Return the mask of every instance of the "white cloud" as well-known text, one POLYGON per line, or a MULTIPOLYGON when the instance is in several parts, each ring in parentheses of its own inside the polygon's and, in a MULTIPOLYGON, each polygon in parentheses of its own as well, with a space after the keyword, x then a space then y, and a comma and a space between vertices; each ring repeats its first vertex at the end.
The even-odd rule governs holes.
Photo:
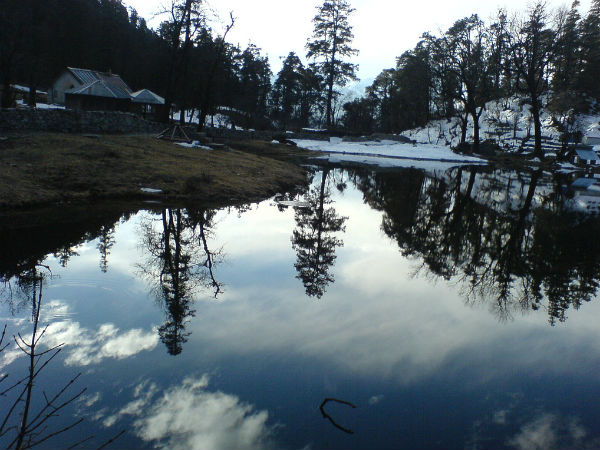
MULTIPOLYGON (((113 324, 101 324, 96 332, 83 327, 80 323, 69 319, 49 323, 41 343, 49 348, 65 344, 64 352, 66 353, 65 364, 69 365, 82 366, 99 363, 105 359, 125 359, 143 351, 150 351, 157 346, 159 339, 155 328, 148 332, 138 329, 133 329, 122 332, 113 324)), ((41 323, 45 323, 50 318, 67 317, 71 315, 69 306, 61 301, 54 300, 46 305, 42 312, 41 323)), ((5 367, 24 354, 17 347, 3 351, 0 367, 5 367)))
POLYGON ((504 408, 503 410, 497 411, 493 414, 492 422, 495 424, 500 425, 505 425, 507 422, 507 414, 510 412, 504 408))
POLYGON ((134 430, 138 437, 161 448, 180 449, 205 449, 266 448, 272 445, 273 428, 267 424, 269 416, 267 411, 256 411, 253 406, 241 401, 238 397, 224 393, 207 391, 209 379, 206 375, 200 378, 187 378, 179 385, 171 387, 161 395, 157 395, 156 384, 144 382, 135 388, 134 399, 119 411, 103 421, 104 426, 113 426, 122 416, 129 415, 137 418, 134 423, 134 430))
POLYGON ((589 433, 580 425, 576 419, 565 419, 553 414, 545 413, 522 426, 518 434, 513 437, 508 441, 508 445, 520 450, 546 450, 568 448, 578 448, 582 447, 583 441, 589 433))
POLYGON ((371 406, 373 406, 379 403, 383 400, 384 396, 382 395, 376 395, 378 396, 373 396, 369 399, 368 404, 371 406))

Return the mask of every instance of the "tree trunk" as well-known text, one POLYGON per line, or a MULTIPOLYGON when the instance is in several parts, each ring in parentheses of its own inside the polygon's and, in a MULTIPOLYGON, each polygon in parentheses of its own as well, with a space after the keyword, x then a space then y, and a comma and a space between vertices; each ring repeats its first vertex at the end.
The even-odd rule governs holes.
POLYGON ((534 129, 535 145, 534 154, 542 159, 543 155, 541 140, 542 134, 541 128, 540 113, 540 108, 539 101, 536 96, 532 97, 531 112, 533 118, 534 124, 534 129))
POLYGON ((330 80, 328 83, 327 101, 326 110, 326 119, 327 129, 331 128, 332 124, 332 112, 333 90, 333 71, 331 77, 330 75, 330 80))
POLYGON ((474 132, 473 149, 474 152, 478 152, 479 150, 480 139, 479 134, 480 130, 479 123, 479 117, 475 110, 474 109, 471 113, 471 114, 473 121, 474 132))
POLYGON ((461 138, 460 143, 461 145, 466 143, 466 137, 468 122, 468 114, 465 113, 465 115, 461 117, 461 138))

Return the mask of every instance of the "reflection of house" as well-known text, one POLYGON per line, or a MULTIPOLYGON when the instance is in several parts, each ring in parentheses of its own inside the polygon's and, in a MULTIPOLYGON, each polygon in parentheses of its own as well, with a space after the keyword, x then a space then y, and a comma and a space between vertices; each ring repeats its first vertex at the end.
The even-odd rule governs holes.
POLYGON ((596 145, 600 145, 600 130, 597 125, 590 127, 586 133, 583 139, 583 143, 587 145, 593 146, 596 145))
POLYGON ((119 111, 146 112, 155 111, 158 105, 164 105, 164 99, 150 91, 145 89, 134 93, 119 75, 84 69, 71 68, 69 67, 57 78, 49 92, 51 103, 63 104, 71 109, 94 110, 112 110, 119 111))
POLYGON ((592 214, 596 214, 600 212, 600 186, 595 178, 578 178, 571 184, 569 189, 572 193, 572 198, 570 202, 571 209, 581 212, 592 214))
POLYGON ((599 165, 600 163, 600 158, 595 151, 590 148, 589 149, 585 148, 575 148, 571 154, 571 158, 574 164, 599 165))

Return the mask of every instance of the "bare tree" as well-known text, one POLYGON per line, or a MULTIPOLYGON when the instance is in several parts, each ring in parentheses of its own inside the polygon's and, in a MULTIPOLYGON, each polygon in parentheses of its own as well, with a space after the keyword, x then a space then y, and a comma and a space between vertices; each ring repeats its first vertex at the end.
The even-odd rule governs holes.
MULTIPOLYGON (((163 121, 167 122, 169 118, 170 107, 175 97, 175 90, 178 85, 187 86, 185 77, 190 58, 190 51, 193 45, 193 40, 197 32, 205 23, 204 0, 172 0, 169 9, 163 10, 161 14, 168 15, 168 19, 161 24, 160 29, 161 36, 166 39, 171 49, 171 58, 169 66, 166 89, 165 106, 163 113, 163 121)), ((181 122, 185 124, 185 115, 182 110, 181 122)))
MULTIPOLYGON (((81 423, 84 419, 80 418, 53 431, 48 424, 51 419, 56 417, 84 393, 86 388, 80 390, 74 394, 67 393, 80 377, 80 372, 53 394, 42 391, 43 400, 37 411, 34 406, 37 402, 34 387, 42 372, 61 351, 64 344, 60 344, 44 350, 39 350, 40 342, 46 333, 48 326, 41 329, 40 324, 40 314, 42 303, 45 274, 40 272, 37 267, 29 277, 32 306, 32 332, 31 337, 24 337, 20 332, 13 336, 14 344, 28 357, 28 369, 26 375, 12 383, 0 393, 0 397, 7 397, 14 393, 14 397, 0 425, 0 438, 10 436, 7 441, 6 448, 18 450, 33 448, 47 441, 56 436, 66 432, 81 423)), ((6 326, 0 339, 0 352, 5 350, 9 344, 5 343, 6 331, 6 326)), ((0 383, 9 381, 9 376, 5 374, 0 383)), ((86 439, 75 445, 81 444, 89 439, 86 439)), ((44 265, 43 269, 50 270, 44 265)))

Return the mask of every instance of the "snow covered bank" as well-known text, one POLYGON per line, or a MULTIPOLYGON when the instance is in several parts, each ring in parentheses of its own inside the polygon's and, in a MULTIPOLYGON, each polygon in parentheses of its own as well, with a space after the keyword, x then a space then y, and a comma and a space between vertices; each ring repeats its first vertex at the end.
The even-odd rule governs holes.
POLYGON ((310 150, 328 153, 327 159, 332 162, 351 162, 376 165, 383 167, 406 167, 429 168, 435 163, 440 166, 435 168, 452 167, 461 164, 487 164, 485 160, 479 158, 460 155, 453 152, 447 147, 430 144, 420 144, 416 145, 399 143, 394 141, 368 142, 344 142, 338 139, 333 138, 329 141, 307 140, 293 140, 298 146, 310 150))
MULTIPOLYGON (((534 126, 529 107, 521 97, 515 96, 508 98, 491 101, 487 103, 479 121, 481 141, 492 139, 507 152, 516 152, 528 140, 533 142, 534 126)), ((560 123, 574 133, 580 132, 583 144, 600 145, 600 114, 588 115, 582 114, 572 115, 572 111, 552 112, 546 108, 541 111, 542 140, 560 145, 561 134, 556 125, 560 123)), ((426 126, 402 132, 403 135, 419 143, 431 144, 455 147, 461 142, 461 120, 458 116, 448 119, 431 121, 426 126)), ((466 132, 466 140, 472 143, 474 129, 472 120, 469 116, 466 132)), ((598 105, 593 104, 593 109, 598 110, 598 105)), ((548 99, 544 97, 543 104, 547 103, 548 99)))

